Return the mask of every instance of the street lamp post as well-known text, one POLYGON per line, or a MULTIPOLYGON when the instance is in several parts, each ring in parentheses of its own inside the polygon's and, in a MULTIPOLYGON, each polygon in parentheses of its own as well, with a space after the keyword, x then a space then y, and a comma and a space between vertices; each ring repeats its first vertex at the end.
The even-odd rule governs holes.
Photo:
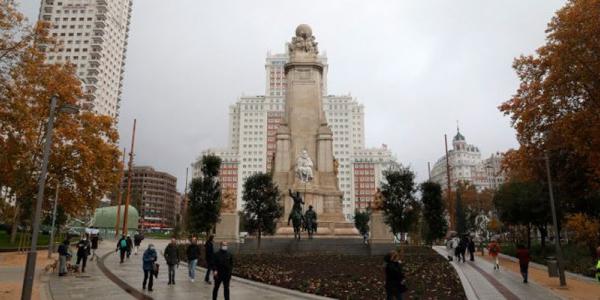
POLYGON ((50 234, 51 234, 50 239, 48 250, 48 258, 52 258, 51 257, 54 250, 54 239, 55 235, 54 231, 56 219, 56 215, 58 202, 59 190, 59 185, 57 182, 56 189, 54 202, 53 213, 52 222, 50 234))
POLYGON ((554 198, 552 186, 551 175, 550 170, 549 157, 546 151, 544 156, 545 160, 548 182, 549 193, 550 199, 551 209, 555 239, 555 245, 557 260, 558 268, 559 270, 560 286, 566 286, 566 280, 564 272, 564 265, 562 259, 562 251, 560 245, 560 239, 559 235, 557 217, 554 198))
MULTIPOLYGON (((43 152, 43 156, 41 170, 38 183, 38 190, 35 210, 32 227, 31 247, 27 254, 27 258, 26 263, 21 300, 27 300, 31 299, 32 293, 32 289, 35 273, 35 269, 37 254, 37 244, 42 206, 44 196, 45 184, 47 173, 48 162, 52 143, 52 136, 55 118, 55 112, 58 100, 58 96, 55 95, 51 97, 50 109, 44 145, 43 152)), ((58 110, 68 113, 75 113, 79 110, 75 107, 70 105, 68 106, 63 106, 58 110)))

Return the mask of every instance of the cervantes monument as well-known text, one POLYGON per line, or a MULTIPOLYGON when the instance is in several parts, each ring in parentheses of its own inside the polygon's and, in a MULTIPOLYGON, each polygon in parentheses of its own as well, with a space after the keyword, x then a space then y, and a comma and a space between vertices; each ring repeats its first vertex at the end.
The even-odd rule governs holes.
MULTIPOLYGON (((274 179, 282 193, 283 216, 286 220, 291 211, 293 202, 288 195, 288 190, 299 192, 304 200, 304 210, 311 204, 318 215, 318 226, 317 235, 358 235, 352 223, 345 221, 342 209, 342 201, 343 193, 339 190, 334 162, 332 143, 333 135, 327 124, 322 104, 323 65, 317 61, 318 52, 317 45, 311 29, 308 25, 302 24, 296 28, 296 34, 289 46, 290 62, 285 65, 285 76, 287 80, 287 88, 285 114, 284 120, 278 129, 276 137, 276 149, 274 169, 274 179)), ((283 221, 278 224, 277 234, 292 234, 294 230, 283 221)))

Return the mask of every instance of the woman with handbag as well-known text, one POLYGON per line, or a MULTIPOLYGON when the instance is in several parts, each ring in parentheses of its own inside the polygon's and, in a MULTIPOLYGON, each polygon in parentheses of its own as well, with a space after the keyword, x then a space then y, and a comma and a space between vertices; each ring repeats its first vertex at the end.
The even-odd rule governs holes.
POLYGON ((385 269, 385 278, 386 300, 402 300, 402 295, 406 290, 404 274, 402 270, 402 264, 399 252, 393 251, 384 257, 384 261, 386 262, 385 269))
POLYGON ((143 269, 144 273, 143 286, 143 290, 147 289, 146 288, 146 283, 148 283, 148 291, 153 291, 153 278, 155 267, 155 263, 157 259, 157 254, 153 244, 149 244, 143 255, 143 269))

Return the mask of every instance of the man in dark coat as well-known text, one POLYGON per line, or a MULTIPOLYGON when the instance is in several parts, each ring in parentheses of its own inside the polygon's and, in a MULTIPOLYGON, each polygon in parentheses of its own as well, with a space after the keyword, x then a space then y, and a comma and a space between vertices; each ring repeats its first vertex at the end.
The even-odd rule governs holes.
POLYGON ((520 271, 523 278, 523 283, 528 283, 528 266, 530 261, 530 257, 529 250, 522 245, 523 244, 518 244, 517 246, 516 257, 518 258, 520 267, 520 271))
POLYGON ((179 260, 180 262, 177 246, 176 239, 172 237, 171 242, 167 246, 164 251, 164 255, 166 262, 168 266, 169 281, 168 284, 170 285, 174 285, 175 283, 175 267, 179 265, 179 260))
POLYGON ((126 241, 127 243, 127 259, 129 259, 133 248, 133 241, 130 236, 131 235, 127 235, 126 241))
POLYGON ((205 279, 204 279, 207 284, 211 284, 210 279, 210 271, 214 269, 213 264, 214 250, 214 246, 213 242, 214 236, 210 235, 207 240, 204 246, 205 248, 205 259, 207 267, 206 276, 205 274, 205 279))
POLYGON ((96 252, 98 248, 99 238, 98 234, 92 234, 90 239, 91 243, 91 256, 93 256, 90 259, 91 262, 94 258, 94 257, 98 258, 96 252))
POLYGON ((87 261, 87 258, 90 253, 90 247, 91 247, 90 243, 87 239, 87 235, 84 235, 77 245, 77 259, 76 263, 78 270, 81 262, 82 266, 81 271, 84 274, 87 261))
POLYGON ((229 300, 230 298, 229 294, 230 294, 229 288, 230 280, 232 275, 233 267, 233 258, 232 254, 228 252, 228 246, 227 242, 221 242, 219 251, 215 253, 213 258, 214 264, 214 270, 213 274, 215 282, 213 290, 213 300, 217 299, 219 289, 221 284, 223 284, 224 290, 224 294, 225 300, 229 300))
POLYGON ((122 235, 122 236, 117 243, 117 246, 116 251, 119 251, 120 253, 120 263, 123 263, 127 250, 127 241, 125 235, 122 235))
POLYGON ((197 243, 197 239, 196 237, 192 237, 191 242, 188 246, 186 250, 188 266, 188 273, 190 281, 193 282, 195 281, 195 271, 198 260, 200 256, 200 248, 197 243))
POLYGON ((473 238, 469 238, 468 241, 468 246, 467 246, 470 257, 470 261, 474 261, 475 245, 473 238))
POLYGON ((134 254, 137 255, 138 255, 139 248, 144 237, 142 234, 138 233, 137 232, 134 236, 134 254))
POLYGON ((395 299, 398 300, 402 299, 402 293, 404 293, 406 289, 404 282, 404 274, 402 270, 402 267, 399 253, 394 251, 390 253, 384 257, 385 267, 385 281, 386 299, 391 300, 395 299))

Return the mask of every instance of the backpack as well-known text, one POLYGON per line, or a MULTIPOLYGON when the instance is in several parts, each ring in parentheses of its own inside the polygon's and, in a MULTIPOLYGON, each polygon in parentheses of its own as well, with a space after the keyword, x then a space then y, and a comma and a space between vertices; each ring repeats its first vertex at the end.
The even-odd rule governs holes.
POLYGON ((124 239, 123 238, 120 242, 120 247, 123 248, 127 248, 127 241, 124 239))

